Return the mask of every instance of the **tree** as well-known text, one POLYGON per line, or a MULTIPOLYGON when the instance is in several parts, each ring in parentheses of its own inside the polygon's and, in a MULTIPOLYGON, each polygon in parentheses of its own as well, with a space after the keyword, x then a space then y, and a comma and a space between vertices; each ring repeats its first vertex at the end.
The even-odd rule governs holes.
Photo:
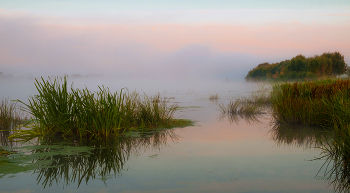
POLYGON ((333 52, 335 53, 326 52, 328 53, 324 53, 321 55, 332 60, 332 73, 335 75, 340 75, 345 73, 347 69, 347 65, 344 60, 344 56, 338 52, 333 52))

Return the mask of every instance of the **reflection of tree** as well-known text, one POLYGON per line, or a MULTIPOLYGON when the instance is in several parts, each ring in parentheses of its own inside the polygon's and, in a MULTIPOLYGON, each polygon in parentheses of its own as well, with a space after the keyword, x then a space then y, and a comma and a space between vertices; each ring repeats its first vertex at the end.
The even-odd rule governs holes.
POLYGON ((321 141, 326 139, 326 137, 329 133, 330 132, 326 130, 321 128, 304 126, 302 125, 288 124, 278 123, 274 123, 271 130, 269 131, 271 135, 271 139, 275 141, 277 145, 284 145, 300 147, 311 148, 319 145, 321 141))
POLYGON ((46 144, 40 143, 42 145, 32 146, 32 164, 35 165, 34 173, 38 174, 37 180, 38 184, 42 184, 44 188, 47 186, 51 186, 56 183, 57 185, 62 183, 64 187, 74 183, 78 183, 78 188, 82 182, 88 183, 88 181, 96 178, 100 178, 103 180, 120 175, 124 169, 124 165, 130 156, 141 153, 149 149, 160 149, 167 145, 167 141, 170 139, 174 141, 178 140, 178 136, 171 130, 162 130, 154 133, 142 134, 137 134, 133 136, 124 137, 120 137, 101 142, 87 143, 81 142, 69 145, 58 145, 51 141, 46 144))

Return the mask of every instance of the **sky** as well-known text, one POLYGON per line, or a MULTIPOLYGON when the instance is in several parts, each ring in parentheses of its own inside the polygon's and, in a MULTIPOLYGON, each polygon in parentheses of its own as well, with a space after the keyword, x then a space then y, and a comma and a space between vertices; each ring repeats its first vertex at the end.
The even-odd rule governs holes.
POLYGON ((108 76, 139 78, 181 79, 191 77, 211 79, 223 79, 242 80, 250 69, 264 62, 278 62, 302 54, 308 57, 327 52, 338 51, 344 55, 346 62, 350 65, 350 1, 346 0, 200 0, 132 0, 127 1, 111 0, 30 0, 0 0, 0 70, 5 74, 13 74, 41 76, 69 74, 102 74, 108 76))

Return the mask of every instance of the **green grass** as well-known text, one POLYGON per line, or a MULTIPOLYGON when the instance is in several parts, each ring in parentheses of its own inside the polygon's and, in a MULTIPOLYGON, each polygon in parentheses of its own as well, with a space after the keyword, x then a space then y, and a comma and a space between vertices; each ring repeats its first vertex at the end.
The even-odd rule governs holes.
POLYGON ((231 101, 226 105, 219 103, 217 104, 220 111, 224 114, 228 115, 232 117, 235 117, 235 115, 238 115, 246 117, 252 117, 255 115, 259 114, 263 114, 267 112, 271 103, 271 101, 269 93, 265 89, 261 89, 264 87, 260 85, 259 90, 258 90, 254 92, 249 96, 244 96, 234 99, 236 100, 231 101))
POLYGON ((145 131, 160 128, 165 128, 188 125, 192 122, 188 120, 179 120, 173 119, 173 114, 177 109, 177 105, 168 105, 167 99, 162 99, 159 95, 153 96, 141 95, 135 92, 129 93, 126 88, 114 93, 110 92, 108 88, 101 86, 97 92, 93 92, 86 89, 68 89, 66 77, 62 78, 56 78, 54 81, 41 79, 41 81, 36 80, 35 85, 39 94, 29 98, 29 104, 19 101, 25 106, 24 110, 33 116, 33 130, 22 130, 12 137, 24 135, 55 136, 57 135, 65 137, 74 136, 90 139, 101 139, 116 136, 126 131, 131 130, 145 131))
POLYGON ((287 123, 318 126, 323 127, 332 128, 336 126, 341 127, 340 120, 347 120, 350 124, 350 103, 349 98, 350 80, 335 80, 327 79, 319 81, 299 83, 297 82, 292 84, 286 83, 278 85, 274 85, 271 95, 273 117, 278 121, 287 123))
POLYGON ((321 150, 321 156, 317 159, 325 159, 325 163, 318 173, 324 172, 322 179, 327 179, 334 187, 335 192, 342 192, 350 189, 350 79, 340 79, 336 80, 332 79, 326 79, 317 81, 300 83, 286 83, 274 86, 271 95, 273 118, 280 123, 297 124, 303 126, 316 126, 327 129, 329 131, 326 138, 318 139, 315 147, 321 150))
POLYGON ((8 137, 12 134, 13 130, 13 129, 17 128, 20 124, 24 123, 26 119, 21 115, 20 110, 17 106, 16 102, 11 101, 7 99, 3 99, 0 104, 0 153, 0 157, 5 156, 11 154, 11 152, 9 152, 2 148, 1 146, 11 146, 13 145, 13 141, 9 140, 8 137))
POLYGON ((1 101, 0 106, 0 131, 5 130, 10 130, 10 129, 15 127, 21 123, 22 123, 23 119, 22 121, 19 110, 16 105, 16 103, 8 100, 9 99, 5 99, 1 101))

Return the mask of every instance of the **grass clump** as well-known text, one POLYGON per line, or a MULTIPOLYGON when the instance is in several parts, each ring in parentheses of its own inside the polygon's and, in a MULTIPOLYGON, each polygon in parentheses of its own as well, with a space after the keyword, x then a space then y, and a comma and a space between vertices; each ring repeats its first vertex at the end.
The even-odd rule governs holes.
POLYGON ((21 123, 22 123, 22 120, 19 112, 16 106, 16 103, 11 102, 7 99, 5 99, 1 101, 0 108, 0 130, 8 130, 16 126, 21 123))
POLYGON ((350 103, 349 99, 350 95, 349 88, 350 90, 350 80, 337 80, 325 79, 325 80, 310 82, 299 83, 297 82, 292 84, 288 83, 273 86, 273 90, 271 94, 272 108, 274 118, 279 122, 294 123, 308 125, 312 125, 330 128, 337 126, 342 127, 340 124, 340 120, 350 120, 350 103))
MULTIPOLYGON (((97 92, 89 91, 87 88, 83 89, 68 89, 66 77, 62 78, 58 78, 53 81, 41 78, 41 82, 36 80, 35 85, 39 94, 29 98, 29 105, 20 101, 25 107, 24 109, 34 117, 34 129, 30 131, 22 131, 21 135, 27 133, 44 136, 60 135, 61 136, 77 136, 81 138, 98 139, 117 135, 127 130, 148 130, 161 127, 172 127, 178 124, 183 125, 183 121, 173 119, 173 115, 177 108, 176 105, 168 105, 167 100, 160 98, 159 95, 152 97, 144 95, 142 96, 136 92, 130 93, 123 89, 119 92, 111 93, 108 88, 101 86, 97 92)), ((187 120, 187 124, 192 123, 187 120)))
MULTIPOLYGON (((339 79, 335 80, 329 79, 318 80, 318 81, 298 83, 286 83, 278 85, 274 85, 271 93, 272 111, 274 119, 279 123, 284 123, 301 125, 305 129, 304 125, 311 126, 315 126, 327 129, 327 133, 321 138, 317 138, 315 142, 315 147, 321 150, 321 155, 318 159, 327 159, 317 175, 322 171, 324 171, 323 179, 329 180, 329 183, 333 185, 335 192, 341 192, 350 190, 350 100, 350 79, 339 79)), ((277 132, 274 137, 280 139, 280 134, 279 129, 275 129, 277 132)), ((295 129, 291 132, 295 133, 295 129)))
POLYGON ((9 99, 5 99, 1 101, 0 105, 0 157, 9 155, 12 153, 1 147, 2 146, 12 146, 12 141, 7 138, 13 133, 13 130, 21 124, 25 122, 26 119, 23 119, 20 113, 19 109, 16 105, 16 103, 8 100, 9 99))
POLYGON ((218 94, 214 94, 216 95, 210 95, 209 98, 210 101, 215 101, 219 99, 219 98, 218 94))
MULTIPOLYGON (((221 114, 226 114, 232 116, 237 115, 246 116, 248 117, 254 115, 260 114, 264 114, 268 108, 270 106, 271 102, 269 94, 265 89, 263 90, 260 89, 255 92, 254 92, 249 96, 246 97, 244 96, 237 98, 233 101, 230 101, 227 105, 221 104, 223 103, 218 103, 219 110, 223 113, 221 114)), ((261 88, 264 86, 260 86, 261 88)))

